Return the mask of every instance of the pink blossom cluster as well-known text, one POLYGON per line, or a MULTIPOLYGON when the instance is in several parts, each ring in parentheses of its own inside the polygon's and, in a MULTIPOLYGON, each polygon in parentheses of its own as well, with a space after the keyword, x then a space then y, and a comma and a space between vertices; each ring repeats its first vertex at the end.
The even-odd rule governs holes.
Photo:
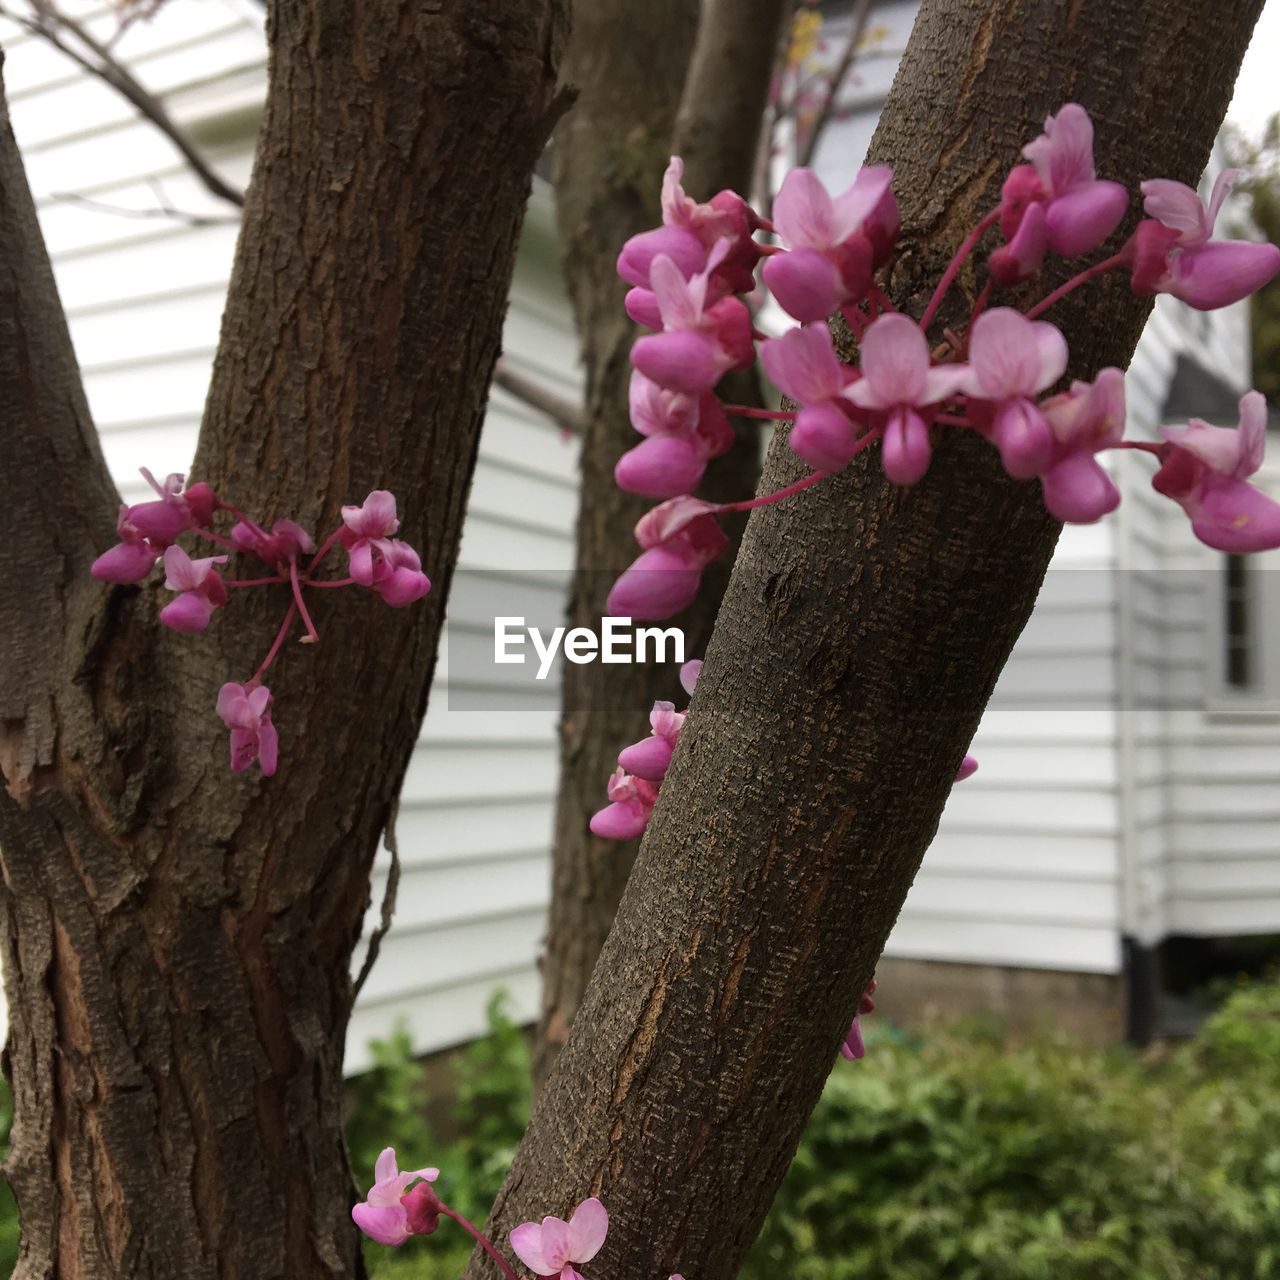
MULTIPOLYGON (((458 1223, 475 1239, 509 1280, 520 1280, 516 1272, 490 1239, 440 1198, 432 1184, 440 1177, 435 1167, 400 1172, 394 1148, 383 1149, 375 1165, 375 1182, 365 1198, 352 1208, 352 1219, 369 1238, 383 1245, 398 1247, 414 1236, 433 1234, 443 1215, 458 1223)), ((519 1260, 536 1276, 570 1280, 585 1280, 578 1268, 593 1261, 605 1243, 609 1224, 608 1213, 599 1199, 591 1196, 577 1205, 567 1220, 549 1214, 540 1223, 524 1222, 509 1232, 509 1244, 519 1260)), ((668 1280, 684 1280, 674 1273, 668 1280)))
POLYGON ((840 1049, 841 1056, 849 1061, 860 1060, 865 1056, 866 1049, 861 1026, 861 1018, 870 1014, 875 1008, 874 994, 877 987, 876 979, 872 977, 860 999, 859 1008, 853 1019, 840 1049))
MULTIPOLYGON (((769 222, 730 191, 698 204, 681 188, 682 162, 673 158, 662 185, 662 226, 629 239, 617 260, 631 318, 652 330, 632 348, 631 419, 643 440, 619 459, 615 475, 621 488, 664 501, 636 525, 641 554, 617 581, 608 601, 611 613, 650 621, 673 616, 694 601, 705 567, 729 546, 717 518, 783 500, 819 482, 877 443, 885 475, 896 485, 912 486, 928 472, 934 450, 948 431, 972 431, 995 446, 1010 477, 1039 483, 1048 510, 1062 522, 1092 523, 1115 509, 1121 497, 1100 457, 1119 447, 1150 453, 1160 462, 1154 487, 1183 505, 1199 538, 1216 549, 1251 552, 1280 546, 1280 506, 1248 482, 1262 462, 1262 398, 1251 392, 1242 402, 1238 432, 1196 423, 1162 428, 1162 443, 1125 441, 1124 374, 1114 367, 1061 387, 1070 356, 1064 334, 1040 315, 1102 271, 1124 271, 1138 294, 1167 293, 1201 310, 1241 301, 1280 272, 1280 250, 1274 244, 1212 239, 1214 223, 1235 175, 1221 174, 1206 207, 1192 188, 1164 179, 1140 186, 1146 217, 1122 246, 1028 308, 988 305, 995 290, 1032 280, 1050 255, 1075 259, 1100 248, 1116 232, 1130 205, 1127 191, 1094 171, 1092 122, 1083 107, 1068 102, 1028 146, 1004 183, 1000 203, 981 218, 947 267, 919 319, 897 311, 876 279, 893 255, 900 224, 888 166, 863 167, 848 190, 832 196, 814 173, 801 167, 786 175, 769 222), (813 472, 782 490, 739 503, 711 503, 692 496, 708 462, 732 443, 727 418, 736 415, 790 423, 788 444, 813 472), (965 323, 929 337, 934 320, 958 272, 989 231, 1003 240, 986 258, 987 275, 965 323), (756 359, 797 410, 774 413, 719 402, 715 387, 727 372, 749 368, 756 359), (761 285, 799 326, 772 338, 756 330, 745 299, 761 285), (838 357, 826 321, 838 311, 858 342, 856 364, 838 357)), ((638 787, 618 802, 641 807, 650 797, 638 787)))
POLYGON ((292 519, 276 519, 269 531, 222 500, 206 483, 184 487, 184 477, 173 473, 161 485, 145 468, 142 473, 159 497, 121 508, 117 523, 118 543, 94 560, 90 573, 100 580, 120 584, 140 583, 163 558, 166 588, 177 594, 159 611, 161 624, 187 634, 203 631, 229 599, 228 588, 288 586, 292 595, 278 632, 261 666, 245 683, 226 682, 218 692, 217 713, 229 730, 231 770, 242 773, 256 760, 264 776, 274 775, 278 762, 278 734, 271 717, 272 696, 263 679, 297 619, 302 619, 305 644, 319 639, 304 597, 308 589, 360 586, 373 592, 391 607, 405 607, 427 594, 431 585, 415 549, 392 536, 400 529, 394 495, 380 489, 370 493, 363 504, 343 506, 341 523, 315 553, 311 536, 292 519), (220 570, 234 555, 251 555, 268 568, 266 576, 224 579, 220 570), (348 577, 320 580, 312 576, 334 544, 347 550, 348 577), (193 559, 177 540, 187 533, 222 548, 224 553, 193 559), (214 517, 217 512, 226 512, 236 521, 225 537, 213 530, 214 517))

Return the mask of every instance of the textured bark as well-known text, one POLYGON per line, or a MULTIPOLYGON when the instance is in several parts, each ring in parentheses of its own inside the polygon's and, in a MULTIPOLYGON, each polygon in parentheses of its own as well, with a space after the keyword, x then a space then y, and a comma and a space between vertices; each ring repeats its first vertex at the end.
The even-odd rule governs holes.
MULTIPOLYGON (((587 387, 587 426, 583 437, 576 570, 569 609, 571 626, 598 627, 614 576, 639 553, 631 531, 653 501, 624 493, 613 483, 613 469, 621 453, 638 442, 628 415, 629 351, 638 331, 622 309, 626 287, 615 274, 618 249, 629 236, 659 223, 658 183, 671 152, 687 156, 686 187, 701 199, 725 187, 746 189, 782 12, 783 0, 753 0, 755 27, 726 21, 720 5, 675 0, 639 5, 630 0, 604 0, 579 9, 565 72, 580 94, 557 136, 554 172, 566 274, 581 340, 587 387), (725 120, 717 112, 731 98, 737 113, 725 120), (745 59, 737 68, 726 67, 725 58, 737 52, 745 59)), ((627 880, 639 843, 598 840, 587 828, 591 815, 605 803, 604 787, 621 748, 648 733, 647 714, 654 700, 683 698, 672 666, 568 665, 564 678, 560 783, 553 846, 553 894, 543 966, 543 1000, 535 1058, 535 1080, 544 1080, 570 1027, 627 880)), ((751 492, 759 475, 759 427, 747 422, 736 424, 738 444, 710 466, 699 493, 714 499, 737 499, 751 492)), ((728 579, 728 556, 709 571, 698 602, 673 622, 684 629, 689 657, 703 653, 728 579)), ((755 401, 751 378, 736 378, 730 398, 755 401)))
POLYGON ((1 505, 8 515, 0 557, 0 828, 4 888, 0 911, 16 1116, 8 1168, 23 1226, 20 1280, 349 1277, 360 1272, 342 1130, 341 1058, 351 999, 349 963, 368 896, 368 872, 423 712, 531 170, 560 109, 555 72, 566 19, 559 0, 519 4, 504 0, 280 0, 271 7, 271 86, 195 471, 238 506, 269 519, 288 514, 314 530, 333 528, 340 504, 386 485, 401 497, 404 537, 422 549, 436 590, 414 610, 390 611, 368 593, 330 592, 316 610, 322 644, 287 647, 269 677, 282 744, 282 772, 272 780, 228 773, 226 736, 213 710, 218 685, 253 672, 285 607, 276 589, 238 597, 203 636, 177 636, 156 627, 157 587, 109 588, 88 577, 90 559, 113 541, 113 503, 7 120, 0 136, 1 505))
MULTIPOLYGON (((1001 668, 1030 611, 1060 528, 1045 515, 1038 487, 1007 480, 993 451, 967 433, 943 432, 929 476, 909 493, 889 487, 873 459, 821 486, 801 501, 756 511, 748 527, 681 742, 597 970, 490 1219, 497 1233, 597 1193, 611 1211, 611 1235, 593 1267, 620 1280, 652 1280, 678 1270, 699 1280, 726 1280, 737 1273, 785 1170, 936 825, 955 771, 1001 668)), ((951 250, 997 197, 1001 178, 1045 115, 1070 98, 1086 103, 1097 123, 1099 171, 1130 184, 1153 174, 1193 181, 1204 166, 1260 3, 1177 0, 1139 8, 1114 0, 1006 0, 999 4, 926 0, 871 149, 874 160, 894 162, 906 230, 889 289, 917 315, 951 250)), ((1129 359, 1149 307, 1116 279, 1054 310, 1071 341, 1076 375, 1129 359)), ((803 471, 779 438, 770 452, 761 487, 775 488, 803 471)), ((468 1275, 494 1274, 477 1256, 468 1275)))

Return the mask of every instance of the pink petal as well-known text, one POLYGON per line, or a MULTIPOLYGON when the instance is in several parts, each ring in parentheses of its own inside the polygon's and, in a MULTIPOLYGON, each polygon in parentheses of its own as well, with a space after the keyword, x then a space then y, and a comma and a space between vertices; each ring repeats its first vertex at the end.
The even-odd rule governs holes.
POLYGON ((544 1276, 554 1275, 559 1269, 548 1264, 543 1248, 541 1227, 535 1223, 529 1222, 519 1225, 510 1232, 509 1241, 513 1250, 524 1264, 537 1274, 544 1276))
POLYGON ((1117 508, 1120 501, 1119 491, 1105 471, 1090 453, 1072 452, 1042 475, 1041 480, 1046 508, 1057 519, 1066 523, 1093 523, 1117 508))
POLYGON ((375 589, 386 604, 394 608, 405 607, 426 596, 431 588, 431 581, 425 574, 413 569, 397 567, 389 578, 377 584, 375 589))
POLYGON ((245 771, 257 756, 259 738, 257 728, 233 728, 230 735, 230 766, 233 772, 238 773, 245 771))
POLYGON ((1093 155, 1094 130, 1091 120, 1083 107, 1075 103, 1067 103, 1053 116, 1046 118, 1044 134, 1023 148, 1023 154, 1033 165, 1042 182, 1056 196, 1095 179, 1093 155))
POLYGON ((121 584, 137 583, 147 577, 160 555, 159 551, 146 542, 138 541, 126 541, 116 545, 95 559, 89 571, 95 579, 121 584))
POLYGON ((1053 437, 1043 416, 1035 406, 1026 400, 1012 400, 1001 405, 994 422, 992 437, 1000 452, 1006 471, 1016 479, 1028 479, 1039 475, 1048 468, 1053 452, 1053 437))
POLYGON ((697 486, 706 468, 706 461, 689 441, 672 435, 658 435, 645 440, 622 455, 615 467, 614 476, 616 484, 625 491, 648 497, 666 498, 690 492, 697 486))
POLYGON ((703 664, 701 659, 694 659, 683 664, 681 668, 679 678, 682 686, 688 695, 692 697, 703 664))
POLYGON ((170 543, 191 526, 190 514, 186 504, 179 499, 154 501, 134 505, 129 508, 128 521, 142 535, 156 542, 170 543))
POLYGON ((926 339, 916 323, 901 313, 892 313, 880 317, 868 327, 861 345, 860 361, 863 379, 851 385, 845 394, 855 403, 868 408, 887 408, 897 405, 914 405, 918 403, 930 368, 930 356, 926 339))
POLYGON ((375 569, 372 546, 369 540, 363 536, 349 551, 349 574, 358 583, 369 587, 373 583, 375 569))
POLYGON ((795 453, 816 470, 835 471, 845 467, 853 456, 861 431, 835 403, 829 402, 801 410, 788 436, 788 445, 795 453))
POLYGON ((696 597, 701 579, 701 568, 691 568, 687 557, 663 547, 655 547, 644 552, 618 579, 608 597, 607 606, 609 615, 647 621, 667 618, 684 610, 696 597))
POLYGON ((628 397, 631 422, 636 431, 645 436, 691 431, 697 424, 700 414, 700 404, 697 398, 666 390, 635 369, 630 379, 628 397))
POLYGON ((790 330, 781 337, 765 341, 760 348, 760 358, 769 377, 783 392, 803 405, 815 404, 833 397, 841 391, 848 379, 848 371, 837 358, 830 332, 824 323, 790 330))
POLYGON ((890 193, 892 170, 889 166, 862 166, 850 188, 832 202, 831 232, 834 244, 839 244, 849 238, 880 207, 886 196, 892 197, 890 193))
MULTIPOLYGON (((602 839, 615 840, 628 840, 635 839, 642 835, 648 824, 651 811, 635 802, 613 802, 592 816, 589 825, 591 832, 602 839)), ((539 1274, 553 1274, 546 1271, 539 1274)))
POLYGON ((641 337, 632 349, 632 360, 635 367, 656 383, 675 391, 698 395, 713 388, 727 368, 718 349, 708 336, 697 331, 677 330, 641 337))
POLYGON ((672 744, 663 738, 651 736, 623 749, 618 756, 618 764, 632 775, 652 781, 660 781, 664 778, 673 754, 672 744))
POLYGON ((776 197, 773 212, 774 224, 788 247, 823 249, 833 247, 844 237, 835 234, 835 213, 831 198, 820 178, 810 169, 798 166, 786 175, 776 197))
POLYGON ((622 279, 633 286, 650 288, 650 267, 657 256, 664 255, 673 260, 686 279, 705 268, 707 257, 707 250, 695 234, 685 227, 663 226, 631 237, 625 243, 617 261, 617 272, 622 279))
POLYGON ((259 728, 259 763, 262 774, 267 777, 273 776, 277 770, 278 756, 278 733, 272 721, 267 721, 259 728))
POLYGON ((222 685, 219 691, 216 707, 217 713, 228 728, 241 728, 250 726, 254 718, 245 689, 240 683, 228 682, 222 685))
POLYGON ((973 755, 966 754, 956 775, 955 781, 959 782, 963 781, 972 776, 976 773, 979 767, 979 762, 973 755))
POLYGON ((599 1198, 591 1197, 580 1204, 571 1216, 568 1226, 569 1247, 568 1258, 572 1263, 583 1264, 594 1258, 604 1243, 608 1227, 608 1215, 599 1198))
POLYGON ((1009 308, 997 308, 982 314, 974 325, 970 343, 970 375, 964 387, 968 394, 994 401, 1031 397, 1049 386, 1065 372, 1068 355, 1066 340, 1054 326, 1045 322, 1029 322, 1022 314, 1009 308))
POLYGON ((1185 247, 1203 244, 1211 235, 1212 225, 1196 191, 1182 183, 1165 179, 1143 181, 1141 188, 1146 214, 1179 234, 1179 243, 1185 247))
MULTIPOLYGON (((1210 470, 1220 476, 1242 478, 1253 473, 1258 468, 1247 469, 1246 445, 1256 451, 1256 443, 1252 437, 1245 438, 1238 429, 1218 427, 1194 418, 1187 425, 1161 426, 1160 433, 1165 440, 1184 450, 1210 470)), ((1257 451, 1257 464, 1261 462, 1260 451, 1257 451)))
POLYGON ((1075 257, 1092 251, 1104 242, 1118 226, 1128 208, 1129 198, 1127 190, 1117 182, 1095 181, 1084 185, 1052 201, 1045 214, 1048 244, 1054 253, 1067 257, 1075 257))
POLYGON ((780 306, 795 319, 805 323, 822 321, 847 299, 848 291, 837 266, 828 255, 815 249, 799 248, 769 257, 764 264, 762 275, 764 283, 780 306))
POLYGON ((882 443, 883 465, 886 476, 895 484, 907 486, 917 483, 927 471, 931 458, 931 450, 928 427, 920 416, 911 409, 898 409, 891 415, 882 443))
POLYGON ((1209 232, 1213 230, 1219 213, 1224 202, 1234 185, 1239 172, 1233 168, 1220 170, 1215 181, 1206 209, 1206 220, 1209 232))
POLYGON ((662 329, 662 319, 656 296, 651 290, 637 287, 629 290, 624 298, 624 307, 628 316, 638 324, 653 330, 662 329))
POLYGON ((213 611, 213 603, 197 591, 184 591, 161 610, 159 617, 161 623, 169 628, 186 633, 194 633, 204 630, 210 621, 213 611))
POLYGON ((1199 502, 1184 504, 1191 515, 1193 532, 1205 544, 1219 551, 1238 554, 1248 554, 1280 548, 1280 504, 1243 480, 1237 480, 1209 489, 1199 502))
POLYGON ((255 720, 260 720, 268 711, 273 700, 269 688, 264 685, 259 685, 250 691, 246 691, 246 700, 250 711, 255 720))
POLYGON ((543 1218, 542 1229, 541 1248, 547 1264, 558 1272, 570 1259, 568 1223, 557 1217, 549 1215, 543 1218))
POLYGON ((396 1154, 394 1147, 389 1146, 381 1151, 375 1163, 374 1177, 376 1183, 386 1182, 397 1177, 398 1169, 396 1154))
POLYGON ((665 255, 657 255, 650 267, 650 285, 656 297, 664 328, 671 330, 680 330, 696 327, 701 319, 706 285, 705 277, 698 276, 687 279, 673 260, 665 255))
POLYGON ((1198 310, 1212 310, 1238 302, 1260 289, 1280 272, 1280 248, 1272 244, 1243 241, 1216 241, 1176 254, 1172 264, 1172 279, 1164 286, 1166 291, 1198 310))
POLYGON ((405 1243, 411 1237, 407 1224, 407 1214, 402 1205, 386 1206, 374 1206, 361 1202, 352 1207, 352 1218, 361 1231, 380 1244, 397 1247, 405 1243))
POLYGON ((1008 286, 1030 278, 1041 268, 1048 242, 1046 211, 1044 205, 1035 202, 1026 209, 1011 240, 1004 246, 993 252, 988 261, 988 268, 994 281, 999 285, 1008 286))
POLYGON ((1239 466, 1234 473, 1235 478, 1242 479, 1255 473, 1261 468, 1265 453, 1268 412, 1266 400, 1262 393, 1255 390, 1243 395, 1239 402, 1240 421, 1238 429, 1241 441, 1239 466))

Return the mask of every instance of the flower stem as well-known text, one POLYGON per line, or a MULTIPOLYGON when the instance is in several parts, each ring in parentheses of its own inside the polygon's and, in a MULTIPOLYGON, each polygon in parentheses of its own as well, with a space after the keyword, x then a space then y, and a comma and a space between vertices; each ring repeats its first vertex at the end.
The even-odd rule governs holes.
POLYGON ((270 536, 257 523, 233 506, 223 501, 219 500, 218 506, 246 525, 256 534, 264 539, 270 536))
POLYGON ((233 542, 228 539, 209 530, 197 527, 191 530, 195 534, 226 548, 236 552, 244 550, 233 542))
POLYGON ((289 562, 290 570, 290 579, 294 597, 298 610, 308 634, 303 643, 319 643, 319 637, 308 612, 304 601, 298 574, 296 558, 291 557, 289 562))
POLYGON ((243 580, 229 579, 222 579, 223 585, 230 587, 251 587, 280 584, 289 580, 283 576, 277 576, 243 580))
POLYGON ((308 579, 307 586, 314 588, 333 588, 349 586, 357 581, 352 577, 347 577, 342 579, 317 581, 308 579))
POLYGON ((734 404, 725 404, 721 406, 725 413, 740 417, 763 420, 794 421, 797 415, 795 411, 775 411, 734 404))
POLYGON ((961 244, 945 270, 920 321, 920 329, 925 330, 934 318, 950 286, 964 262, 972 252, 983 235, 998 219, 1000 211, 998 206, 984 216, 961 244))
POLYGON ((310 562, 306 571, 309 576, 315 569, 341 534, 345 524, 341 524, 324 541, 310 562))
POLYGON ((1092 278, 1106 271, 1127 264, 1124 253, 1118 253, 1077 274, 1032 307, 1026 314, 1027 319, 1034 319, 1058 301, 1092 278))
POLYGON ((521 1280, 484 1234, 459 1213, 441 1202, 440 1207, 441 1212, 462 1226, 482 1247, 510 1280, 521 1280))
POLYGON ((246 684, 246 689, 251 688, 257 685, 274 660, 289 631, 297 611, 297 602, 292 600, 282 623, 267 655, 262 664, 246 684))

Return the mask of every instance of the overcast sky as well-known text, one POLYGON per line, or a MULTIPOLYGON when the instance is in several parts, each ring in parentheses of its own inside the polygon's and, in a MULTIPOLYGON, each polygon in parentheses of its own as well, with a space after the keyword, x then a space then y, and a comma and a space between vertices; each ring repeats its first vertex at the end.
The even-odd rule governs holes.
POLYGON ((1280 0, 1268 0, 1257 25, 1237 83, 1234 97, 1228 112, 1228 119, 1242 127, 1250 135, 1258 135, 1266 121, 1280 109, 1280 87, 1276 70, 1280 62, 1280 0))

